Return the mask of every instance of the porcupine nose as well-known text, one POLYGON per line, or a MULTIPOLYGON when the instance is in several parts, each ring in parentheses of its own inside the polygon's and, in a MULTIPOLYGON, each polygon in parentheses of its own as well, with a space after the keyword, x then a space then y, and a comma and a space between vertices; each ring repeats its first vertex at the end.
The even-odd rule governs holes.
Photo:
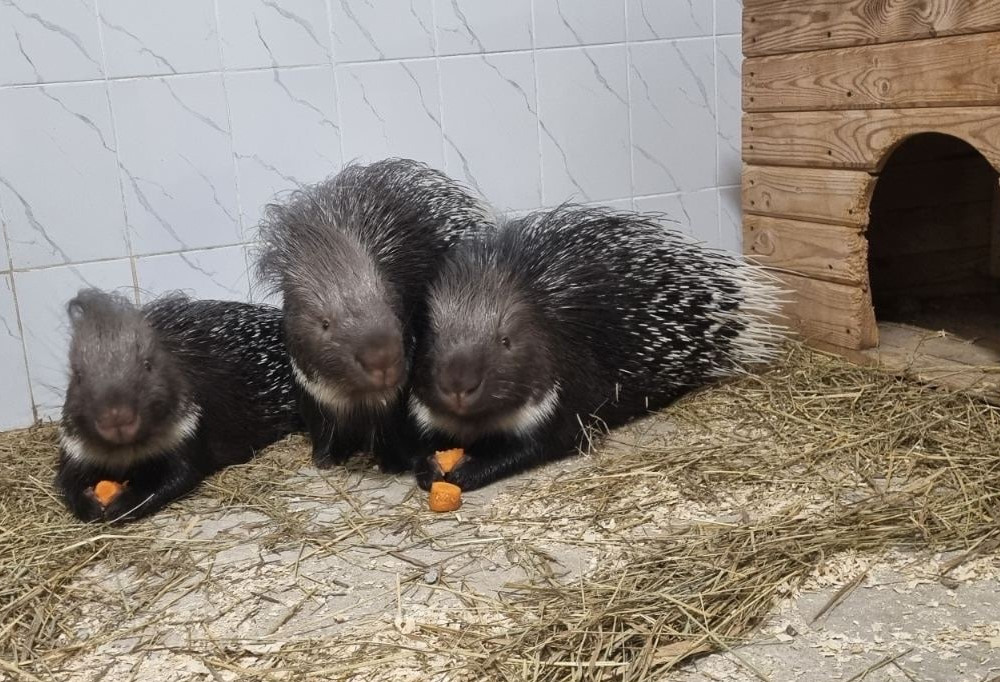
POLYGON ((363 337, 355 354, 355 360, 367 376, 373 387, 377 389, 388 389, 393 388, 399 383, 402 373, 402 359, 403 353, 401 336, 394 330, 379 329, 368 333, 363 337))
POLYGON ((124 405, 118 405, 104 409, 95 420, 95 426, 99 435, 108 442, 120 445, 132 443, 136 438, 140 424, 139 416, 134 408, 124 405))
POLYGON ((438 389, 448 407, 455 412, 461 414, 477 399, 482 389, 484 377, 484 367, 480 354, 471 349, 460 349, 451 353, 440 363, 436 378, 438 389))

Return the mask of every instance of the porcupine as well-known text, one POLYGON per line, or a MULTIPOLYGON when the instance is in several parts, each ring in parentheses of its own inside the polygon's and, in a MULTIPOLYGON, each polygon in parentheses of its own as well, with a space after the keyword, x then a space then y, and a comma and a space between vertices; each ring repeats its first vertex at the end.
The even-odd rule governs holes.
POLYGON ((292 372, 284 344, 280 310, 276 307, 225 301, 196 301, 179 294, 166 295, 140 307, 121 295, 85 288, 67 304, 72 330, 69 354, 70 377, 63 408, 56 484, 70 510, 82 520, 133 520, 153 513, 196 487, 208 475, 228 465, 246 462, 260 449, 303 427, 297 410, 292 372), (92 487, 101 479, 128 483, 123 490, 105 509, 97 500, 92 487))
POLYGON ((410 409, 426 436, 415 464, 418 481, 424 488, 437 477, 471 490, 522 469, 579 452, 594 432, 616 427, 665 405, 694 387, 775 356, 784 333, 773 323, 781 295, 764 272, 734 255, 708 249, 661 223, 658 216, 566 205, 508 221, 491 234, 457 248, 449 255, 429 293, 428 328, 413 373, 410 409), (465 447, 466 455, 459 466, 443 476, 431 456, 435 449, 465 447))
POLYGON ((411 468, 411 424, 406 413, 405 392, 414 344, 421 325, 427 287, 446 251, 462 238, 496 224, 487 205, 454 180, 420 162, 407 159, 388 159, 367 165, 351 164, 329 180, 298 190, 286 202, 269 206, 260 227, 259 278, 283 298, 286 336, 299 392, 301 409, 312 440, 314 462, 322 468, 343 462, 357 451, 372 451, 383 471, 402 471, 411 468))

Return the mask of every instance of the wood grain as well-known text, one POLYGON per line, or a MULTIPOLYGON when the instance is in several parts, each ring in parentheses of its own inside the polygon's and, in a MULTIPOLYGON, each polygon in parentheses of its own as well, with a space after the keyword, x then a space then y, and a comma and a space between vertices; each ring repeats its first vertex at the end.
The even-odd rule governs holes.
POLYGON ((774 269, 845 284, 865 285, 868 278, 867 241, 859 229, 747 214, 744 218, 743 231, 744 252, 755 261, 774 269))
POLYGON ((874 172, 880 168, 890 154, 903 140, 920 133, 937 132, 957 137, 971 144, 996 168, 1000 168, 1000 107, 957 107, 877 110, 758 113, 744 115, 743 120, 742 154, 744 162, 751 164, 864 170, 874 172))
POLYGON ((856 226, 865 226, 868 222, 868 209, 875 183, 874 177, 867 172, 823 169, 811 169, 746 165, 742 170, 742 207, 744 212, 818 222, 856 226))
POLYGON ((976 33, 1000 30, 1000 3, 993 0, 744 0, 743 31, 743 50, 746 55, 753 56, 895 42, 942 36, 976 33))
POLYGON ((786 289, 790 291, 789 302, 782 308, 788 323, 806 343, 815 340, 837 346, 858 350, 877 346, 878 335, 874 312, 868 291, 864 287, 823 281, 786 273, 777 274, 786 289))
POLYGON ((1000 104, 1000 33, 979 34, 855 48, 849 48, 747 59, 743 67, 743 109, 748 112, 826 110, 944 106, 979 106, 1000 104))

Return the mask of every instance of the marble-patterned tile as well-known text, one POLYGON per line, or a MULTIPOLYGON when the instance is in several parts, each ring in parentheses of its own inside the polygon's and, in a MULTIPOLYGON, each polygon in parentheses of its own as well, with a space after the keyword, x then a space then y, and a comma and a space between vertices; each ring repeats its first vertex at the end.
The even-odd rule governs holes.
POLYGON ((519 210, 536 208, 541 205, 536 95, 532 56, 526 53, 466 56, 440 60, 446 170, 449 174, 464 181, 477 190, 500 210, 519 210))
POLYGON ((338 84, 343 130, 343 148, 345 160, 371 161, 393 156, 418 159, 438 168, 444 168, 438 74, 434 60, 412 60, 346 65, 338 68, 338 84))
POLYGON ((338 62, 366 61, 407 58, 428 57, 435 55, 434 18, 432 0, 380 0, 376 2, 369 0, 329 0, 335 57, 338 62))
POLYGON ((634 202, 632 198, 620 198, 618 199, 605 200, 591 203, 589 205, 597 207, 604 207, 619 211, 629 212, 634 210, 634 202))
POLYGON ((4 0, 0 5, 0 85, 21 84, 100 79, 104 74, 97 17, 93 0, 78 0, 74 2, 53 2, 49 0, 4 0))
POLYGON ((136 258, 136 270, 140 299, 144 302, 168 292, 180 291, 195 298, 206 299, 249 301, 249 281, 244 246, 234 246, 214 249, 136 258))
POLYGON ((121 193, 117 172, 113 132, 105 83, 100 82, 26 87, 0 90, 0 202, 3 208, 13 263, 17 269, 122 256, 127 254, 121 193))
POLYGON ((672 227, 702 242, 715 244, 718 240, 719 214, 717 190, 712 189, 697 192, 635 197, 635 207, 638 212, 662 214, 663 221, 672 227))
POLYGON ((629 165, 629 123, 627 73, 625 45, 545 51, 536 54, 538 78, 542 168, 545 204, 549 205, 569 199, 586 202, 621 197, 632 193, 629 165))
POLYGON ((250 301, 256 304, 266 304, 281 307, 283 299, 280 291, 272 291, 268 284, 257 279, 255 270, 260 251, 260 242, 252 242, 244 245, 244 252, 248 270, 249 282, 249 291, 250 301))
POLYGON ((241 69, 280 66, 294 66, 328 64, 330 57, 330 36, 326 0, 223 0, 219 0, 219 20, 223 59, 226 69, 241 69))
POLYGON ((739 184, 742 164, 741 131, 742 103, 741 98, 742 89, 741 78, 742 56, 741 38, 737 36, 727 36, 716 39, 717 116, 718 156, 718 184, 722 186, 739 184))
POLYGON ((742 253, 743 242, 741 196, 741 187, 724 187, 719 189, 720 209, 719 215, 720 225, 719 246, 735 253, 742 253))
POLYGON ((3 389, 0 393, 0 430, 25 427, 30 425, 34 419, 24 356, 24 351, 10 274, 0 275, 0 374, 3 378, 3 389))
POLYGON ((30 382, 39 418, 56 417, 60 410, 65 391, 69 328, 64 305, 82 288, 91 287, 119 291, 133 298, 134 290, 131 264, 127 259, 14 273, 19 308, 21 317, 30 382))
POLYGON ((132 0, 101 0, 99 8, 108 73, 112 77, 144 76, 200 72, 218 70, 221 66, 214 0, 172 0, 168 2, 136 2, 132 0))
POLYGON ((713 35, 713 3, 709 0, 627 0, 627 7, 629 40, 633 41, 713 35))
POLYGON ((534 0, 535 28, 535 46, 541 48, 624 42, 626 38, 625 11, 625 0, 534 0))
POLYGON ((112 81, 111 92, 118 131, 122 181, 134 255, 139 255, 234 244, 242 241, 236 195, 234 162, 223 81, 220 73, 195 76, 112 81))
POLYGON ((696 190, 716 186, 716 143, 714 39, 644 43, 631 45, 631 81, 633 165, 635 194, 644 195, 696 190))
POLYGON ((435 17, 437 30, 438 54, 449 55, 531 49, 532 45, 532 29, 531 0, 506 0, 502 2, 483 2, 479 0, 435 0, 435 17))
POLYGON ((252 235, 266 205, 278 193, 321 180, 341 167, 340 136, 332 66, 321 66, 301 69, 274 69, 258 72, 230 73, 225 76, 232 119, 233 141, 239 178, 239 197, 245 235, 252 235))
POLYGON ((742 31, 742 22, 743 0, 715 0, 715 31, 716 35, 739 35, 742 31))

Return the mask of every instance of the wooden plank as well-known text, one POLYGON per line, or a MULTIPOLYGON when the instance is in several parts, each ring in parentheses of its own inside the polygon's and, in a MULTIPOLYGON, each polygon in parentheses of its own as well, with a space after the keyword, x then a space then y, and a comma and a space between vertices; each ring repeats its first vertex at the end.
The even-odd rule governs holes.
POLYGON ((755 215, 745 215, 743 226, 744 252, 758 262, 771 268, 825 280, 849 284, 862 285, 867 283, 868 276, 867 255, 867 241, 861 232, 851 228, 755 215))
POLYGON ((743 65, 743 108, 746 112, 829 110, 950 106, 979 106, 1000 104, 1000 32, 855 48, 848 48, 748 59, 743 65))
POLYGON ((744 212, 833 224, 863 226, 868 223, 868 209, 875 183, 874 177, 866 172, 822 169, 794 169, 783 167, 747 165, 743 167, 742 206, 744 212))
POLYGON ((826 168, 835 168, 877 171, 896 147, 908 137, 921 133, 936 132, 955 136, 971 144, 996 168, 1000 168, 1000 107, 963 107, 882 110, 754 113, 743 116, 743 161, 750 164, 826 168))
POLYGON ((1000 30, 1000 4, 995 0, 937 0, 885 2, 870 0, 744 0, 743 29, 743 51, 748 56, 789 53, 831 48, 896 42, 941 36, 976 33, 1000 30))
POLYGON ((778 277, 789 292, 788 303, 782 308, 787 322, 807 342, 817 341, 852 349, 863 349, 875 346, 878 341, 876 321, 868 292, 864 287, 828 282, 787 273, 777 273, 778 277))
POLYGON ((1000 362, 1000 353, 965 339, 959 335, 950 333, 942 334, 940 329, 927 328, 896 322, 879 322, 880 348, 895 348, 907 353, 914 359, 923 354, 971 367, 994 365, 1000 362))
POLYGON ((994 371, 1000 361, 1000 353, 993 349, 951 334, 943 335, 939 332, 899 323, 879 322, 879 348, 862 352, 869 361, 890 371, 898 372, 948 389, 969 391, 988 398, 995 403, 1000 396, 1000 375, 994 371))

